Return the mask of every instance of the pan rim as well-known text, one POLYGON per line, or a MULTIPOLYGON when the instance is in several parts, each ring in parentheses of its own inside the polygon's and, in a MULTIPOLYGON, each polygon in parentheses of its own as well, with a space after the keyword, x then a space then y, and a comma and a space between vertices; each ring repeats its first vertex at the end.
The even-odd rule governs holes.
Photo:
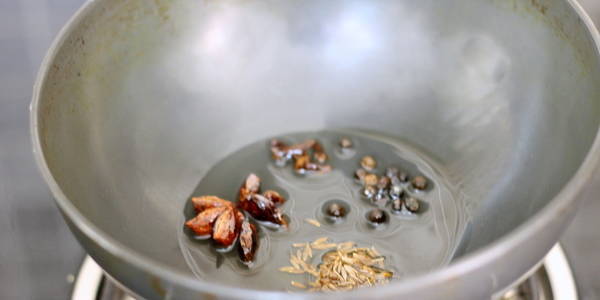
MULTIPOLYGON (((35 161, 55 200, 60 209, 76 228, 110 254, 127 262, 138 269, 178 285, 195 290, 229 297, 246 298, 281 297, 309 297, 306 293, 290 293, 239 288, 234 286, 203 281, 144 255, 114 239, 95 225, 76 208, 65 195, 52 174, 46 161, 40 139, 39 124, 40 115, 38 111, 41 94, 50 67, 63 43, 74 29, 101 0, 86 1, 62 28, 50 47, 39 69, 33 89, 32 100, 30 106, 30 131, 35 161)), ((423 274, 417 274, 400 281, 377 287, 377 297, 391 297, 398 294, 404 294, 421 289, 430 288, 462 276, 482 266, 497 260, 528 240, 534 239, 536 234, 558 215, 570 209, 597 171, 600 160, 600 131, 597 130, 595 138, 584 159, 573 176, 552 200, 530 218, 500 238, 452 262, 448 265, 423 274)), ((576 0, 565 0, 582 21, 595 45, 596 56, 600 56, 600 34, 590 18, 576 0)), ((374 297, 370 289, 359 289, 334 295, 330 294, 322 296, 310 294, 310 298, 339 296, 346 297, 374 297)))

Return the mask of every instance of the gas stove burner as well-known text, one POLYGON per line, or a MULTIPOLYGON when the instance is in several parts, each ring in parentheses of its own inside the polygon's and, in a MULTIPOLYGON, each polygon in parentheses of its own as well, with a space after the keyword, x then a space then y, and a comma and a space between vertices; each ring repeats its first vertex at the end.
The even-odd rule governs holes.
POLYGON ((572 272, 564 252, 558 243, 556 244, 546 256, 538 267, 536 267, 531 275, 525 276, 524 280, 519 281, 520 283, 511 287, 494 298, 498 300, 527 300, 531 299, 540 300, 577 300, 578 298, 576 286, 572 272))
MULTIPOLYGON (((501 300, 578 300, 577 292, 573 276, 565 254, 559 244, 556 244, 536 269, 517 284, 500 293, 492 299, 501 300)), ((128 291, 114 280, 107 276, 91 257, 87 256, 84 261, 81 267, 77 277, 71 299, 74 300, 130 300, 143 299, 140 297, 134 297, 132 293, 128 291)))
POLYGON ((105 274, 98 264, 89 256, 86 256, 77 276, 71 298, 73 300, 130 300, 143 299, 140 297, 134 298, 131 292, 127 292, 122 286, 105 274))

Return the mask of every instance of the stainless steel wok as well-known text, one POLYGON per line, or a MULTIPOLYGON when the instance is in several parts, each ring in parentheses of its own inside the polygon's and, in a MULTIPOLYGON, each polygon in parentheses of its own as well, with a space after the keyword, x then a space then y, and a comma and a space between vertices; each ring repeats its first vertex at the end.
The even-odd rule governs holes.
POLYGON ((176 299, 205 297, 254 298, 304 298, 324 295, 254 290, 196 279, 184 261, 174 233, 181 228, 182 208, 196 185, 213 164, 244 145, 274 135, 327 128, 356 128, 378 131, 410 142, 438 161, 466 199, 470 221, 451 265, 373 289, 326 295, 344 298, 485 299, 513 282, 535 265, 558 239, 597 174, 600 145, 597 138, 600 118, 600 70, 598 62, 598 34, 579 6, 572 0, 340 1, 336 0, 270 1, 247 0, 195 1, 96 0, 88 2, 63 29, 42 65, 32 99, 31 122, 35 156, 68 224, 87 251, 109 274, 142 297, 176 299))

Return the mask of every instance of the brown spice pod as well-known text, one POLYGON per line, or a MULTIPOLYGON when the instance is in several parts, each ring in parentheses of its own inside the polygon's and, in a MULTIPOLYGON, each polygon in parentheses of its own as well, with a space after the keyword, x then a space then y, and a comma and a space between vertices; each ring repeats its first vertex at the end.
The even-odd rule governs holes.
POLYGON ((244 220, 242 224, 239 239, 239 245, 238 252, 239 256, 243 263, 248 264, 254 261, 254 256, 256 251, 258 247, 258 238, 257 229, 255 225, 251 223, 247 220, 244 220))
POLYGON ((323 147, 320 143, 315 141, 313 148, 313 157, 315 161, 319 164, 325 164, 328 158, 328 156, 325 152, 324 148, 323 147))
POLYGON ((249 174, 239 190, 238 199, 241 203, 244 199, 248 199, 252 194, 260 192, 261 179, 256 175, 256 174, 253 173, 249 174))
POLYGON ((263 192, 263 196, 267 198, 273 202, 276 206, 279 206, 285 203, 287 201, 286 200, 282 195, 277 192, 273 190, 266 190, 268 191, 263 192))
POLYGON ((233 244, 237 236, 236 223, 236 216, 234 208, 227 208, 216 220, 214 224, 212 237, 215 242, 223 247, 227 247, 233 244))
POLYGON ((240 203, 241 208, 247 212, 251 215, 257 220, 270 222, 279 225, 283 226, 287 226, 287 221, 283 217, 280 210, 276 206, 273 202, 266 197, 262 195, 258 194, 253 194, 249 199, 240 203))
POLYGON ((195 218, 191 219, 184 224, 191 229, 196 235, 201 236, 208 236, 212 234, 213 230, 213 225, 215 221, 222 213, 228 209, 227 207, 214 207, 205 210, 198 214, 195 218))
POLYGON ((229 201, 220 198, 215 196, 201 196, 199 197, 192 197, 191 200, 193 204, 195 209, 197 212, 201 212, 205 210, 205 209, 217 207, 224 207, 226 206, 233 207, 233 204, 229 201))

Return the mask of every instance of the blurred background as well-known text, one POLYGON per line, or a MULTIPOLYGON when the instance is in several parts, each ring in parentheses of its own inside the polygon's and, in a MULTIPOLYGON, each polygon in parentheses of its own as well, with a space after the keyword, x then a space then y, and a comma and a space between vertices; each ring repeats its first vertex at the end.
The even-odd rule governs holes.
MULTIPOLYGON (((83 0, 1 0, 0 5, 0 299, 69 299, 75 277, 85 254, 66 226, 55 205, 50 194, 35 165, 31 151, 28 110, 35 76, 47 49, 60 29, 82 4, 83 0)), ((580 299, 600 299, 600 240, 598 236, 600 205, 599 199, 589 199, 579 211, 578 215, 561 240, 563 246, 574 273, 580 299)), ((581 4, 596 23, 600 25, 600 0, 580 0, 581 4)))

